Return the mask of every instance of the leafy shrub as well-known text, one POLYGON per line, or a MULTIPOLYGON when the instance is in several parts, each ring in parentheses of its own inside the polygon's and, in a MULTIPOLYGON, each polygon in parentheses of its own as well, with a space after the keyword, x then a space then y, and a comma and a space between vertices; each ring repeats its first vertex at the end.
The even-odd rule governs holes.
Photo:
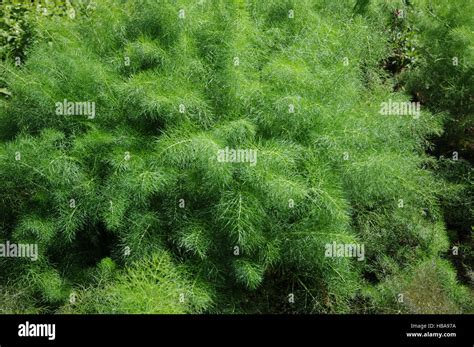
MULTIPOLYGON (((443 134, 433 139, 435 146, 429 150, 440 158, 432 168, 445 183, 446 189, 440 202, 452 242, 460 250, 459 254, 450 256, 459 269, 461 279, 469 284, 473 266, 472 257, 473 248, 472 229, 474 222, 474 203, 472 199, 472 180, 471 176, 473 156, 474 115, 472 97, 474 91, 472 45, 474 39, 472 29, 474 25, 471 14, 473 8, 471 2, 465 1, 455 4, 443 1, 437 2, 421 0, 406 2, 406 6, 400 6, 406 14, 403 21, 416 38, 416 62, 396 76, 397 84, 411 94, 413 99, 420 102, 430 111, 443 117, 443 134)), ((403 47, 402 43, 397 47, 403 47)))
POLYGON ((438 259, 425 259, 405 269, 382 284, 376 290, 369 288, 366 293, 371 300, 366 301, 365 304, 370 313, 370 308, 376 307, 384 313, 442 314, 453 313, 472 313, 473 306, 472 297, 469 293, 469 289, 465 287, 459 286, 451 266, 447 261, 438 259), (395 296, 396 301, 392 300, 395 296))
POLYGON ((56 0, 36 1, 27 1, 3 0, 0 9, 0 15, 1 19, 0 26, 0 59, 18 59, 20 64, 25 58, 31 45, 36 41, 38 37, 44 34, 36 28, 37 20, 42 17, 54 19, 62 17, 68 17, 73 20, 76 15, 88 12, 95 7, 87 0, 74 0, 60 1, 56 0))
POLYGON ((474 25, 472 14, 474 5, 469 1, 462 1, 455 4, 447 1, 437 2, 421 0, 412 2, 414 9, 409 16, 409 22, 416 27, 419 33, 419 50, 422 52, 416 69, 400 77, 408 92, 414 95, 434 112, 442 112, 446 113, 445 133, 439 142, 438 149, 439 154, 449 155, 451 151, 457 151, 463 157, 473 161, 472 155, 474 147, 474 112, 472 99, 474 84, 473 46, 474 36, 472 29, 474 25))
MULTIPOLYGON (((35 308, 44 305, 47 311, 152 313, 217 312, 355 312, 360 296, 378 305, 396 304, 396 296, 383 300, 376 300, 395 277, 427 258, 437 258, 450 247, 438 204, 444 186, 423 165, 431 159, 424 153, 430 136, 441 133, 441 119, 424 110, 419 118, 380 115, 380 104, 391 99, 408 102, 408 97, 386 86, 379 63, 391 53, 383 32, 383 25, 369 17, 353 16, 352 6, 327 0, 223 1, 140 1, 123 3, 110 0, 101 2, 90 16, 72 21, 41 21, 42 28, 51 34, 51 43, 38 42, 21 70, 6 61, 4 78, 12 96, 0 108, 0 181, 1 239, 39 243, 40 259, 37 263, 2 258, 2 284, 24 282, 32 273, 37 277, 29 291, 35 308), (334 242, 366 245, 366 261, 325 256, 325 246, 334 242), (64 101, 95 101, 96 118, 55 113, 55 103, 64 101), (256 150, 256 163, 220 163, 217 153, 226 147, 256 150), (176 294, 185 292, 190 301, 183 306, 176 294), (110 258, 120 269, 110 270, 105 259, 110 258), (71 293, 77 293, 77 304, 67 303, 71 293)), ((451 312, 459 310, 469 293, 452 280, 444 289, 451 312)), ((445 278, 455 273, 446 266, 445 278)), ((434 292, 443 284, 432 282, 434 292)))
POLYGON ((173 265, 170 258, 166 253, 158 252, 130 266, 125 273, 116 274, 114 270, 114 262, 108 258, 104 258, 99 265, 95 280, 97 285, 91 288, 87 288, 76 293, 72 293, 70 303, 60 310, 64 313, 80 313, 85 314, 90 313, 163 314, 178 314, 190 312, 201 312, 204 308, 208 308, 211 300, 207 293, 195 283, 187 282, 183 279, 183 269, 176 269, 173 265))

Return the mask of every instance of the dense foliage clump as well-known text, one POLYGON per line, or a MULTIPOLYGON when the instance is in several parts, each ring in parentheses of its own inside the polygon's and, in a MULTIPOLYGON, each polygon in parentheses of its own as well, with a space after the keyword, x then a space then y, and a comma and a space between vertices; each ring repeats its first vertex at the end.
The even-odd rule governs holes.
POLYGON ((461 249, 460 254, 451 257, 458 269, 461 277, 465 282, 472 284, 474 279, 474 241, 473 237, 474 213, 474 202, 472 170, 474 147, 474 56, 474 20, 472 15, 474 8, 472 1, 461 1, 457 2, 417 0, 398 4, 391 12, 398 15, 392 16, 390 23, 396 30, 390 31, 395 45, 391 59, 395 66, 389 70, 395 71, 395 87, 409 93, 414 101, 419 102, 427 109, 443 118, 443 134, 432 138, 433 146, 427 150, 438 158, 430 167, 446 185, 446 189, 440 201, 451 242, 461 249))
POLYGON ((11 97, 3 99, 0 110, 0 238, 5 241, 38 244, 39 259, 0 258, 0 306, 3 311, 88 313, 289 312, 465 312, 473 309, 469 289, 458 284, 451 264, 440 257, 451 249, 439 203, 446 186, 427 168, 434 160, 425 153, 430 137, 442 133, 442 117, 423 108, 419 117, 380 114, 381 103, 410 101, 408 96, 388 85, 381 65, 391 54, 381 15, 371 6, 366 15, 354 13, 354 6, 329 0, 133 1, 106 0, 72 20, 37 19, 49 38, 36 44, 22 66, 7 58, 2 75, 11 97), (364 259, 327 256, 328 243, 364 245, 364 259), (94 103, 94 115, 59 113, 57 104, 64 101, 94 103), (255 161, 223 162, 219 154, 230 148, 255 152, 255 161))

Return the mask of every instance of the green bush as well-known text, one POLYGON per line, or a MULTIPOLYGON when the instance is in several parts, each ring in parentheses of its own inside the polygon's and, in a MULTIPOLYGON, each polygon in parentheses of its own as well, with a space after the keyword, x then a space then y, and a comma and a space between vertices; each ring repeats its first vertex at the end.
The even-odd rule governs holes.
POLYGON ((451 242, 459 248, 459 254, 449 254, 458 269, 460 279, 467 283, 472 283, 473 247, 472 228, 474 224, 474 204, 472 190, 472 169, 474 142, 474 112, 472 100, 474 83, 473 76, 473 32, 474 22, 472 18, 473 4, 469 1, 458 2, 417 0, 396 4, 397 11, 404 11, 404 16, 396 21, 396 36, 393 60, 398 65, 403 65, 403 69, 395 69, 395 86, 408 92, 414 101, 421 102, 424 108, 428 109, 434 114, 443 119, 443 134, 433 138, 434 146, 428 150, 438 157, 438 161, 429 165, 445 186, 440 202, 441 207, 448 230, 451 242), (403 63, 409 55, 406 51, 411 46, 412 63, 404 65, 403 63))
MULTIPOLYGON (((22 68, 4 62, 4 80, 12 96, 0 108, 0 216, 2 240, 39 243, 39 261, 0 258, 2 285, 12 285, 36 276, 27 289, 32 299, 31 310, 45 306, 45 311, 79 313, 105 312, 148 313, 225 312, 358 312, 361 298, 374 303, 376 312, 383 312, 385 305, 396 304, 397 296, 377 300, 395 277, 427 258, 437 259, 450 248, 439 206, 439 196, 445 191, 441 181, 422 166, 431 160, 425 153, 429 137, 441 133, 442 120, 425 110, 419 117, 380 115, 380 104, 389 100, 408 101, 406 94, 394 93, 386 84, 380 63, 390 55, 390 46, 384 36, 383 22, 353 14, 353 6, 328 0, 220 1, 126 1, 101 1, 89 16, 67 21, 39 20, 43 30, 51 34, 51 41, 37 43, 22 68), (332 243, 365 244, 365 261, 325 256, 325 246, 332 243), (57 114, 55 106, 65 100, 95 103, 95 117, 57 114), (256 162, 222 163, 218 152, 226 148, 256 150, 256 162), (185 305, 178 299, 185 292, 185 305), (71 304, 71 293, 78 296, 71 304)), ((444 291, 451 312, 462 310, 469 292, 451 279, 448 286, 432 281, 433 292, 444 291)), ((442 272, 450 280, 455 272, 447 265, 442 272)))
POLYGON ((186 281, 183 277, 185 270, 174 267, 169 256, 163 252, 158 252, 132 265, 123 273, 115 274, 113 261, 109 258, 104 258, 99 264, 95 276, 96 285, 92 287, 73 292, 69 299, 69 304, 61 309, 61 313, 80 313, 85 314, 89 313, 156 314, 179 314, 192 312, 197 313, 209 308, 211 299, 206 291, 195 282, 186 281))
POLYGON ((474 4, 470 1, 462 1, 455 3, 447 1, 436 2, 425 0, 413 1, 413 11, 409 12, 408 21, 417 28, 419 40, 418 45, 421 52, 416 69, 400 77, 408 92, 415 96, 433 112, 446 114, 445 132, 438 145, 438 153, 444 155, 451 155, 451 151, 457 151, 461 157, 468 159, 472 162, 474 145, 474 108, 472 98, 474 91, 474 35, 473 31, 474 21, 472 14, 474 10, 474 4))
POLYGON ((469 293, 469 288, 459 286, 451 265, 447 261, 438 259, 426 259, 405 269, 400 273, 390 278, 385 282, 379 285, 377 289, 371 288, 365 288, 362 307, 369 313, 380 312, 394 314, 400 313, 423 314, 435 314, 472 313, 474 305, 473 298, 469 293))
POLYGON ((21 64, 26 57, 31 46, 38 38, 44 37, 46 33, 37 28, 37 22, 39 18, 48 18, 54 20, 63 17, 73 19, 78 15, 85 14, 93 10, 94 5, 87 0, 55 0, 33 1, 3 0, 0 9, 0 47, 0 60, 9 59, 13 60, 18 59, 18 64, 21 64))

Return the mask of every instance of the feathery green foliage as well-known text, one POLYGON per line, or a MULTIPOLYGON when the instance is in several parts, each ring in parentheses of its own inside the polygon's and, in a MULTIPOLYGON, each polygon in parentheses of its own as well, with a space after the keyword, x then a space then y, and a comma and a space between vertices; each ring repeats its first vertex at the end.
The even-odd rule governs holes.
MULTIPOLYGON (((390 54, 382 23, 370 16, 354 15, 354 5, 326 0, 138 1, 130 2, 103 0, 93 12, 68 21, 38 20, 51 42, 38 42, 20 69, 8 60, 2 63, 2 76, 11 94, 0 109, 0 239, 39 245, 39 261, 0 258, 1 286, 24 284, 24 290, 32 297, 30 311, 81 313, 293 312, 311 313, 356 312, 362 310, 358 300, 375 305, 374 312, 384 312, 397 304, 397 293, 392 291, 394 278, 407 278, 406 269, 417 269, 425 259, 437 259, 450 248, 438 202, 444 186, 423 165, 431 159, 424 153, 430 136, 442 133, 441 117, 424 110, 419 117, 380 115, 380 104, 389 100, 409 101, 405 94, 391 92, 379 63, 390 54), (365 245, 365 260, 326 256, 325 249, 332 242, 365 245), (58 114, 56 104, 64 101, 95 103, 95 117, 58 114), (256 153, 255 162, 221 162, 218 152, 226 148, 251 150, 256 153)), ((469 292, 457 284, 450 266, 441 262, 441 283, 433 281, 433 291, 442 290, 453 312, 466 309, 469 292)), ((405 310, 419 312, 407 302, 405 310)))

